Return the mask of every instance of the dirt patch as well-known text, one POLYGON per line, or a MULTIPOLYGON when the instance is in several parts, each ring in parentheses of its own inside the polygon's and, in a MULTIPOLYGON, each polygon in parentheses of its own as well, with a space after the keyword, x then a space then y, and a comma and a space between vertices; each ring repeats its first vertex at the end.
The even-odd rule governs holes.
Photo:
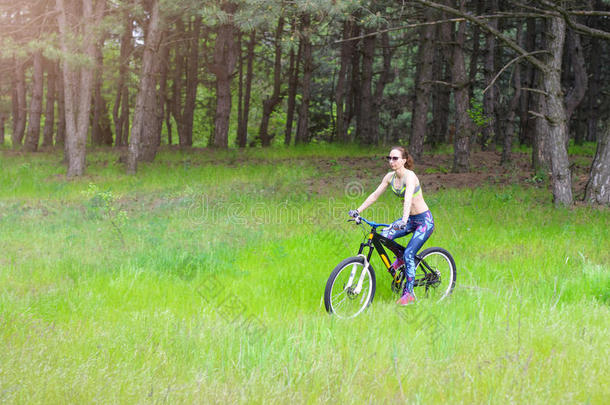
MULTIPOLYGON (((479 151, 471 154, 471 171, 463 173, 451 173, 453 162, 453 155, 443 155, 427 156, 420 162, 416 162, 415 169, 425 191, 436 191, 444 189, 454 189, 473 188, 488 185, 510 185, 517 184, 528 187, 538 187, 543 186, 542 179, 536 178, 531 165, 531 155, 524 153, 513 153, 513 163, 505 167, 500 165, 500 153, 492 151, 479 151)), ((337 159, 310 159, 310 163, 317 167, 322 175, 318 178, 308 180, 307 185, 312 193, 319 194, 336 193, 336 189, 344 189, 349 184, 357 183, 361 185, 365 194, 373 190, 379 183, 384 174, 390 171, 387 164, 382 158, 356 157, 337 159)), ((588 176, 587 158, 590 166, 591 158, 583 157, 573 157, 579 164, 572 164, 575 197, 583 193, 588 176)))

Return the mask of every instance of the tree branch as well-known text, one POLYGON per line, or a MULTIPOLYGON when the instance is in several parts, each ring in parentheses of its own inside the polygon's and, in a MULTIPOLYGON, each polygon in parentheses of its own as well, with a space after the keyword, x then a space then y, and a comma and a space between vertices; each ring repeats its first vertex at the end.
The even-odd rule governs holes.
MULTIPOLYGON (((334 41, 335 44, 349 41, 362 39, 370 36, 374 36, 378 34, 410 28, 416 28, 424 26, 456 22, 462 22, 466 20, 466 18, 454 18, 452 19, 447 19, 435 21, 410 24, 396 27, 389 28, 358 36, 334 41)), ((547 17, 550 15, 559 15, 555 13, 542 13, 503 12, 495 14, 477 16, 480 19, 489 19, 512 18, 542 18, 547 17)))
POLYGON ((547 0, 540 0, 542 4, 544 4, 549 7, 557 11, 563 17, 570 28, 580 33, 608 40, 610 40, 610 33, 602 30, 595 29, 579 23, 573 21, 570 15, 570 12, 559 6, 547 0))
POLYGON ((547 118, 546 116, 540 113, 530 110, 529 109, 528 113, 538 118, 540 118, 546 120, 547 118))
POLYGON ((599 16, 610 17, 610 12, 605 11, 587 10, 576 10, 572 11, 567 11, 568 13, 573 15, 588 16, 599 16))
POLYGON ((533 88, 522 87, 521 90, 529 91, 541 94, 545 96, 548 96, 548 93, 542 90, 533 88))
POLYGON ((530 10, 537 13, 550 15, 551 16, 559 16, 559 14, 557 13, 551 12, 547 10, 542 9, 522 3, 518 2, 515 1, 513 4, 518 7, 526 10, 530 10))
POLYGON ((527 60, 539 69, 545 72, 548 68, 545 63, 531 55, 529 55, 527 51, 521 47, 513 40, 488 24, 487 22, 481 20, 480 18, 445 5, 439 4, 431 1, 423 0, 414 0, 417 2, 425 6, 437 9, 453 15, 459 16, 464 18, 468 21, 479 26, 483 30, 495 36, 520 55, 524 56, 527 60))
POLYGON ((356 40, 378 35, 379 34, 399 30, 411 28, 415 28, 424 26, 455 22, 460 22, 466 20, 463 18, 453 18, 455 19, 450 19, 428 22, 418 23, 414 24, 410 24, 397 27, 393 27, 382 30, 377 31, 362 35, 348 38, 334 41, 335 44, 356 40))
POLYGON ((454 88, 457 88, 458 86, 452 83, 447 82, 438 80, 435 80, 431 81, 426 81, 421 84, 437 84, 446 86, 454 88))
POLYGON ((525 58, 526 56, 531 55, 543 53, 550 53, 549 51, 545 50, 541 50, 537 51, 531 52, 529 54, 525 55, 521 55, 515 58, 505 65, 496 75, 491 81, 487 87, 483 90, 483 94, 491 87, 492 87, 495 82, 504 71, 512 64, 516 62, 521 59, 525 58))

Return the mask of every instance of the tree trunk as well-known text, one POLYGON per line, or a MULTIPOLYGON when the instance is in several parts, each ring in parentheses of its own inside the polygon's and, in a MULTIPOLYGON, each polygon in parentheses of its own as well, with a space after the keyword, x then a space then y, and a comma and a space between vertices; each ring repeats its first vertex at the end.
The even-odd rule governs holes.
POLYGON ((140 155, 142 161, 153 161, 156 155, 157 150, 161 144, 161 135, 163 123, 163 96, 161 89, 163 86, 161 82, 163 66, 167 59, 162 58, 165 46, 163 45, 164 37, 164 32, 158 27, 157 49, 154 53, 152 70, 153 82, 152 88, 148 90, 146 102, 147 106, 144 110, 144 131, 142 135, 142 141, 144 153, 140 155))
POLYGON ((351 58, 354 51, 354 40, 345 41, 352 36, 353 26, 353 22, 348 20, 343 23, 343 38, 344 42, 341 43, 340 56, 340 66, 337 79, 337 84, 335 92, 336 116, 336 125, 335 130, 336 140, 343 143, 347 141, 347 132, 349 123, 346 120, 345 109, 347 78, 347 74, 351 58))
POLYGON ((373 131, 374 131, 374 138, 376 143, 380 141, 379 132, 379 115, 383 101, 384 87, 394 79, 391 63, 392 59, 392 50, 390 46, 389 34, 386 31, 380 34, 382 54, 383 54, 383 67, 379 78, 375 86, 375 90, 373 96, 373 109, 371 118, 373 131))
MULTIPOLYGON (((429 138, 431 146, 435 147, 447 141, 448 129, 449 125, 451 90, 448 85, 440 84, 433 87, 433 103, 432 112, 433 118, 429 138)), ((453 23, 444 23, 437 27, 437 34, 440 40, 440 46, 437 46, 434 66, 434 79, 447 83, 451 83, 451 48, 450 44, 452 40, 453 23)), ((454 141, 451 138, 450 142, 454 141)))
MULTIPOLYGON (((520 109, 519 143, 534 146, 535 144, 536 125, 537 119, 529 113, 538 107, 539 103, 538 101, 539 95, 528 91, 521 92, 520 109)), ((529 52, 534 51, 536 45, 537 27, 535 19, 528 19, 526 23, 527 32, 524 36, 524 43, 522 47, 529 52)), ((522 82, 522 87, 529 88, 536 87, 538 82, 537 77, 540 73, 529 63, 524 65, 524 72, 522 82)))
POLYGON ((568 55, 574 76, 574 81, 565 98, 566 122, 569 123, 574 112, 583 99, 587 90, 588 80, 583 51, 580 39, 580 35, 571 30, 567 30, 566 35, 566 39, 568 55))
POLYGON ((602 51, 601 40, 597 38, 591 38, 591 46, 590 55, 588 59, 590 64, 591 74, 590 80, 591 84, 588 88, 587 97, 587 131, 586 140, 591 141, 597 140, 598 134, 598 127, 599 115, 598 111, 599 105, 599 91, 603 88, 602 77, 601 60, 600 62, 602 51))
POLYGON ((549 38, 549 50, 552 56, 548 58, 547 69, 544 73, 543 80, 546 97, 545 114, 549 132, 549 147, 552 175, 552 183, 554 202, 556 206, 570 206, 574 203, 571 186, 571 175, 569 167, 569 162, 566 144, 568 135, 565 107, 561 85, 561 72, 562 58, 566 29, 566 24, 563 17, 551 17, 550 22, 550 29, 546 31, 549 38))
MULTIPOLYGON (((544 118, 537 118, 534 122, 533 120, 535 130, 533 131, 532 150, 532 167, 536 173, 541 173, 545 175, 550 171, 550 160, 548 144, 548 140, 549 132, 548 125, 544 118)), ((544 96, 539 94, 534 95, 529 98, 536 101, 536 109, 533 111, 543 115, 546 107, 546 100, 544 96)), ((538 71, 535 76, 537 85, 536 88, 544 88, 542 81, 543 74, 538 71)))
POLYGON ((60 66, 62 64, 58 63, 55 67, 57 74, 56 78, 57 82, 57 89, 56 93, 57 101, 57 133, 55 137, 55 143, 58 145, 65 145, 66 121, 65 102, 65 98, 63 72, 60 66))
POLYGON ((4 145, 5 143, 5 128, 6 116, 4 112, 0 112, 0 147, 4 145))
MULTIPOLYGON (((290 52, 288 95, 286 117, 285 140, 285 145, 291 145, 292 131, 294 118, 294 114, 296 103, 296 96, 298 83, 299 69, 299 64, 301 59, 302 49, 302 43, 300 40, 298 50, 296 56, 292 48, 290 52)), ((293 20, 293 27, 297 22, 293 20)))
POLYGON ((186 81, 186 95, 183 115, 182 113, 185 144, 190 147, 193 143, 193 130, 194 112, 196 104, 196 99, 199 80, 198 74, 199 60, 199 40, 201 33, 202 16, 197 16, 194 20, 189 39, 189 51, 187 60, 186 81))
POLYGON ((95 56, 95 66, 94 77, 93 96, 91 130, 91 145, 98 146, 102 145, 103 131, 101 122, 103 109, 102 105, 104 102, 102 99, 102 92, 103 78, 102 74, 103 70, 103 56, 101 46, 102 48, 104 39, 100 39, 96 47, 95 56))
POLYGON ((470 140, 469 117, 467 111, 469 107, 468 91, 468 87, 464 55, 464 48, 466 29, 466 22, 460 22, 456 33, 455 42, 453 49, 452 74, 452 78, 454 89, 454 98, 456 114, 456 130, 454 144, 454 153, 453 172, 457 173, 469 171, 470 167, 469 154, 470 156, 470 140))
POLYGON ((13 125, 12 142, 13 148, 17 149, 21 147, 25 132, 26 122, 26 98, 25 75, 25 62, 19 59, 15 58, 14 83, 14 97, 13 120, 13 125))
POLYGON ((246 79, 241 120, 238 121, 238 147, 243 148, 247 145, 248 125, 252 83, 253 75, 254 50, 256 43, 256 32, 254 29, 250 35, 250 39, 247 48, 247 56, 246 79))
POLYGON ((119 147, 128 145, 128 141, 130 129, 130 86, 124 85, 122 89, 121 93, 120 114, 119 124, 121 129, 121 137, 115 136, 115 139, 120 139, 120 143, 115 141, 115 146, 119 146, 119 147))
POLYGON ((46 95, 45 118, 43 133, 43 140, 42 147, 53 147, 53 141, 55 118, 56 83, 57 79, 56 64, 47 60, 45 64, 47 72, 47 91, 46 95))
MULTIPOLYGON (((372 95, 373 67, 376 37, 371 35, 366 37, 362 40, 362 59, 360 88, 361 92, 359 118, 356 134, 357 139, 366 145, 371 145, 375 143, 375 132, 372 126, 372 105, 373 99, 372 95)), ((364 30, 366 34, 370 34, 376 31, 375 27, 364 30)))
POLYGON ((610 120, 607 120, 604 131, 600 135, 597 146, 596 154, 591 167, 589 179, 585 191, 585 201, 597 204, 610 206, 610 120))
POLYGON ((177 44, 175 48, 175 57, 173 75, 172 97, 170 105, 172 114, 176 122, 180 148, 191 147, 193 143, 193 128, 194 112, 196 104, 196 98, 199 81, 198 73, 199 63, 199 40, 201 33, 201 26, 202 20, 201 16, 197 16, 192 22, 189 22, 189 30, 187 31, 181 18, 176 21, 176 36, 186 38, 189 40, 177 44))
POLYGON ((173 145, 173 135, 172 137, 173 131, 172 127, 170 102, 171 101, 167 100, 164 114, 166 129, 167 129, 168 145, 173 145))
MULTIPOLYGON (((477 85, 477 78, 478 68, 480 53, 480 40, 481 32, 480 26, 476 25, 473 27, 472 42, 472 50, 470 58, 469 67, 469 98, 472 99, 474 98, 474 90, 477 85)), ((477 15, 482 15, 484 10, 484 0, 476 0, 476 11, 477 15)))
POLYGON ((18 91, 17 93, 18 86, 17 81, 18 83, 17 73, 14 69, 16 62, 14 56, 11 62, 13 66, 9 65, 9 70, 11 70, 11 103, 12 125, 12 130, 11 134, 12 142, 14 142, 15 132, 17 122, 19 118, 19 114, 18 91))
MULTIPOLYGON (((172 88, 171 111, 176 123, 178 138, 178 143, 180 148, 189 147, 188 140, 185 136, 183 113, 184 109, 183 104, 184 79, 183 74, 185 69, 186 49, 184 45, 184 40, 178 42, 174 48, 173 79, 172 88)), ((186 38, 186 29, 182 18, 178 18, 176 22, 175 32, 176 38, 186 38)))
POLYGON ((132 19, 125 11, 123 32, 121 38, 120 47, 118 80, 117 85, 117 91, 115 101, 113 108, 113 118, 115 129, 115 145, 119 147, 127 145, 129 128, 129 103, 128 68, 130 55, 132 51, 132 19))
MULTIPOLYGON (((508 166, 512 160, 512 145, 515 132, 517 111, 519 111, 519 103, 521 99, 521 64, 516 64, 514 72, 512 76, 514 89, 513 97, 510 100, 506 117, 506 123, 504 129, 504 135, 501 161, 501 165, 508 166)), ((522 40, 522 29, 521 25, 518 25, 517 30, 517 37, 519 44, 522 40)))
POLYGON ((43 58, 42 51, 38 50, 33 54, 32 95, 30 105, 30 113, 28 129, 24 145, 24 150, 30 152, 35 152, 38 148, 40 137, 41 118, 42 110, 42 104, 44 85, 44 79, 43 58))
MULTIPOLYGON (((602 57, 608 53, 604 51, 604 45, 606 42, 596 37, 592 37, 589 44, 587 61, 590 70, 589 83, 587 95, 586 120, 586 136, 583 137, 588 141, 598 141, 598 124, 600 115, 600 95, 603 84, 602 66, 604 65, 602 57)), ((591 17, 588 25, 596 29, 603 28, 603 22, 599 18, 591 17)), ((589 4, 598 10, 603 8, 603 0, 595 0, 589 4)))
MULTIPOLYGON (((158 111, 156 130, 157 146, 160 146, 161 142, 161 136, 164 119, 166 118, 168 109, 168 99, 167 82, 169 66, 169 47, 167 41, 168 36, 167 31, 164 31, 161 36, 162 37, 158 60, 156 61, 157 65, 156 69, 159 75, 159 88, 157 112, 158 111)), ((171 123, 167 123, 168 139, 168 144, 170 144, 171 136, 171 123)))
MULTIPOLYGON (((346 102, 345 119, 348 124, 355 118, 356 134, 358 134, 358 128, 362 127, 361 109, 360 107, 361 103, 362 89, 360 84, 362 79, 361 76, 361 55, 359 42, 354 41, 354 50, 352 54, 351 66, 348 75, 348 83, 350 83, 346 97, 346 102)), ((362 32, 361 28, 355 24, 353 35, 358 37, 362 32)))
MULTIPOLYGON (((491 125, 493 125, 493 137, 488 142, 489 148, 495 149, 502 146, 503 136, 504 117, 500 114, 510 101, 500 93, 500 87, 498 86, 494 90, 495 98, 493 101, 493 109, 494 113, 491 118, 491 125)), ((501 46, 497 46, 498 40, 496 37, 496 46, 494 46, 494 69, 498 69, 499 66, 504 66, 503 56, 505 53, 501 46)), ((507 25, 503 18, 497 21, 497 28, 500 32, 504 32, 508 29, 504 27, 507 25)), ((506 12, 503 8, 507 4, 501 4, 497 12, 506 12)), ((513 24, 508 25, 512 31, 513 29, 513 24)))
POLYGON ((93 115, 91 133, 92 144, 97 146, 106 145, 111 146, 113 139, 111 125, 108 115, 108 109, 107 102, 104 98, 102 91, 103 83, 103 55, 102 50, 104 41, 102 38, 98 43, 95 51, 96 55, 95 57, 96 63, 94 85, 93 108, 93 115))
MULTIPOLYGON (((480 143, 482 150, 487 150, 489 145, 496 137, 495 131, 496 123, 495 103, 497 99, 495 84, 487 90, 483 97, 483 113, 489 121, 482 129, 480 143)), ((495 75, 496 67, 495 55, 496 53, 496 36, 490 33, 486 37, 486 45, 485 54, 484 73, 486 86, 491 83, 495 75)), ((494 15, 498 10, 497 0, 492 0, 490 6, 489 13, 494 15)), ((488 23, 492 28, 497 29, 497 20, 493 19, 488 23)))
POLYGON ((298 116, 297 129, 295 140, 295 144, 307 143, 309 140, 309 104, 311 95, 312 61, 312 46, 310 38, 310 16, 305 13, 302 17, 302 25, 301 29, 302 35, 301 39, 303 48, 302 56, 303 68, 303 76, 301 90, 301 103, 299 107, 299 112, 298 116))
MULTIPOLYGON (((421 33, 417 59, 419 62, 417 68, 415 83, 415 102, 414 102, 409 150, 415 160, 419 160, 423 154, 423 148, 427 130, 432 76, 435 51, 435 37, 436 27, 433 25, 428 25, 420 29, 421 33)), ((431 9, 426 9, 425 12, 426 21, 430 22, 435 19, 435 12, 431 9)))
POLYGON ((269 135, 268 130, 269 121, 272 113, 282 99, 281 90, 281 60, 282 53, 281 42, 284 24, 284 20, 282 16, 280 16, 276 30, 275 40, 274 75, 273 94, 263 101, 263 107, 261 123, 260 122, 259 136, 263 147, 269 146, 273 137, 269 135))
MULTIPOLYGON (((242 40, 243 35, 239 31, 237 40, 238 54, 238 94, 237 98, 238 102, 237 107, 237 121, 238 125, 237 134, 237 145, 241 148, 246 147, 240 145, 243 141, 244 135, 241 131, 241 129, 243 118, 243 110, 244 76, 244 62, 242 40)), ((246 144, 247 142, 247 136, 246 138, 246 144)))
POLYGON ((140 85, 138 91, 129 145, 127 163, 127 172, 134 175, 137 170, 138 161, 152 161, 156 153, 157 143, 154 138, 158 104, 156 92, 155 63, 159 48, 161 37, 159 7, 159 0, 153 0, 151 5, 150 18, 148 25, 142 62, 142 68, 140 76, 140 85))
POLYGON ((170 76, 173 72, 171 68, 176 62, 172 63, 171 56, 171 51, 170 44, 174 37, 173 35, 168 35, 166 38, 166 43, 162 45, 164 48, 163 55, 166 55, 166 61, 164 65, 166 79, 165 80, 166 89, 161 89, 164 96, 165 107, 164 110, 164 116, 167 133, 168 145, 173 145, 173 129, 172 120, 174 97, 174 93, 170 94, 170 89, 167 80, 169 80, 170 76))
MULTIPOLYGON (((83 176, 85 170, 86 144, 89 126, 93 80, 93 68, 86 66, 76 68, 65 58, 63 64, 66 123, 66 155, 68 166, 67 177, 83 176)), ((82 0, 82 18, 78 25, 67 18, 74 10, 68 10, 64 5, 64 0, 57 0, 58 23, 60 34, 60 41, 63 53, 67 55, 74 51, 69 45, 69 38, 78 33, 72 30, 76 27, 82 27, 83 38, 82 47, 84 54, 93 61, 95 57, 95 46, 96 42, 94 34, 96 28, 103 15, 105 5, 104 1, 99 1, 94 12, 92 0, 82 0)))
MULTIPOLYGON (((546 120, 539 116, 544 115, 546 104, 546 99, 544 95, 537 93, 533 93, 530 97, 530 106, 534 106, 531 111, 538 113, 538 118, 529 120, 533 129, 527 128, 528 132, 532 133, 532 164, 533 168, 536 173, 543 173, 545 176, 550 170, 550 160, 548 144, 549 129, 546 120)), ((544 73, 540 69, 536 69, 533 75, 533 87, 540 89, 544 89, 544 82, 543 84, 544 73)), ((549 26, 544 19, 542 22, 541 31, 546 32, 549 26)), ((550 47, 547 43, 542 45, 546 48, 550 47)), ((528 24, 528 36, 530 28, 528 24)), ((544 42, 548 42, 547 38, 544 42)))
MULTIPOLYGON (((215 116, 215 125, 213 146, 220 148, 228 148, 228 140, 229 122, 232 102, 231 97, 231 83, 234 70, 236 65, 238 52, 235 42, 235 28, 231 21, 221 25, 218 29, 214 54, 214 63, 211 69, 212 73, 216 76, 216 90, 217 104, 215 116)), ((230 17, 235 13, 237 6, 232 3, 224 2, 221 7, 224 12, 230 17)))

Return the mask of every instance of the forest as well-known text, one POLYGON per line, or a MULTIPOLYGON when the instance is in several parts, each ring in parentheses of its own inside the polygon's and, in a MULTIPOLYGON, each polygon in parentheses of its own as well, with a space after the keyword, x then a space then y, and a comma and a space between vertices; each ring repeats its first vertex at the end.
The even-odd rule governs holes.
POLYGON ((610 281, 610 0, 397 0, 0 0, 0 404, 162 403, 293 404, 339 403, 490 404, 608 403, 610 281), (359 208, 396 162, 387 159, 393 145, 407 146, 414 158, 420 196, 434 219, 433 232, 418 252, 413 303, 401 307, 393 263, 415 235, 398 239, 393 250, 366 253, 389 223, 404 214, 405 202, 388 189, 363 214, 366 222, 348 221, 348 211, 359 208), (340 318, 343 303, 359 307, 358 317, 340 318), (357 272, 353 259, 367 267, 357 272))
POLYGON ((469 171, 472 150, 502 150, 498 164, 511 166, 511 152, 517 145, 530 147, 533 171, 549 177, 555 206, 570 206, 575 202, 567 145, 597 142, 597 151, 591 167, 584 200, 596 204, 610 204, 610 177, 609 76, 610 3, 606 0, 572 1, 427 0, 399 1, 318 0, 296 1, 246 0, 238 1, 148 0, 3 0, 0 5, 0 144, 29 154, 41 150, 63 150, 68 178, 85 174, 88 147, 115 147, 128 173, 135 173, 139 162, 153 162, 161 144, 187 148, 246 148, 315 143, 356 143, 362 145, 407 144, 416 160, 444 145, 453 149, 452 172, 469 171))

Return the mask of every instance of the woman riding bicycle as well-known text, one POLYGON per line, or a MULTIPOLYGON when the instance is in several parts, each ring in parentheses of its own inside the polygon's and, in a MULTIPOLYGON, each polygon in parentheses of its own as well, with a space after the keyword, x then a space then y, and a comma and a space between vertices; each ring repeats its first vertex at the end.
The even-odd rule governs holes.
POLYGON ((433 232, 434 228, 434 221, 431 213, 424 200, 419 180, 413 171, 413 159, 404 147, 397 146, 392 148, 387 158, 392 171, 386 174, 377 189, 367 197, 358 209, 349 211, 350 217, 356 217, 376 201, 381 194, 390 186, 393 192, 404 200, 402 217, 392 223, 391 227, 383 231, 382 235, 390 239, 396 239, 404 236, 412 232, 412 237, 405 249, 403 258, 397 258, 392 266, 395 271, 404 264, 406 268, 406 279, 402 296, 396 303, 400 305, 407 305, 415 301, 413 290, 415 275, 415 266, 414 257, 433 232))

